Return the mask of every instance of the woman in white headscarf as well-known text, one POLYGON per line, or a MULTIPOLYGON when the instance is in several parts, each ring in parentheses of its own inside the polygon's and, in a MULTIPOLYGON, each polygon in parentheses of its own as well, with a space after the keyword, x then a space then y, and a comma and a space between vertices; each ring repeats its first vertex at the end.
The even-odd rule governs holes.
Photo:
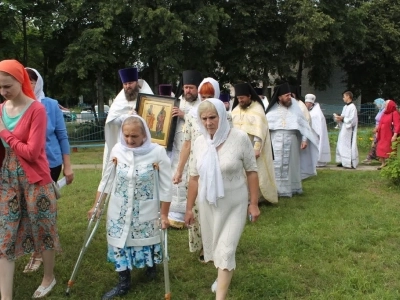
MULTIPOLYGON (((202 135, 197 121, 198 107, 193 107, 185 118, 184 141, 180 150, 179 160, 177 168, 173 178, 173 183, 176 184, 176 188, 179 188, 178 184, 182 181, 183 173, 187 161, 193 160, 193 155, 194 143, 198 136, 202 135)), ((189 229, 189 248, 190 252, 194 252, 199 251, 199 258, 200 262, 204 262, 204 254, 202 249, 202 245, 200 225, 198 223, 198 209, 196 205, 193 208, 194 216, 196 220, 194 224, 189 229)), ((206 77, 200 84, 198 90, 199 99, 203 101, 208 98, 219 98, 220 94, 220 89, 218 81, 210 77, 206 77)), ((184 222, 178 224, 175 220, 179 219, 174 212, 169 212, 169 219, 172 227, 180 228, 184 227, 184 222)), ((183 220, 186 207, 183 207, 182 214, 182 220, 183 220)), ((180 190, 184 194, 180 197, 186 197, 186 188, 184 191, 180 190)), ((188 177, 184 176, 183 180, 187 181, 188 177)), ((171 205, 171 210, 173 210, 174 202, 171 205)))
POLYGON ((247 214, 254 223, 257 219, 260 213, 258 206, 258 183, 257 166, 252 145, 246 133, 238 129, 230 128, 224 104, 219 99, 211 98, 202 102, 198 109, 198 121, 202 135, 197 138, 194 145, 194 158, 190 163, 190 177, 185 221, 188 227, 194 222, 193 208, 196 197, 198 202, 200 222, 204 252, 204 262, 213 261, 218 271, 217 279, 212 286, 212 291, 216 293, 216 300, 225 299, 233 273, 236 267, 235 254, 237 246, 245 224, 247 214))
POLYGON ((155 175, 154 164, 159 165, 159 193, 161 204, 161 218, 162 228, 169 227, 168 212, 170 204, 172 180, 170 162, 165 150, 162 146, 151 142, 150 132, 144 119, 136 115, 124 115, 119 117, 122 122, 119 140, 111 151, 109 160, 98 188, 95 204, 88 213, 88 218, 92 216, 96 204, 101 192, 111 193, 107 214, 107 224, 108 260, 114 263, 115 268, 119 275, 119 282, 115 287, 103 295, 102 300, 110 299, 127 294, 131 286, 131 277, 130 273, 133 268, 142 268, 147 267, 146 274, 152 280, 155 276, 155 265, 162 262, 158 216, 158 200, 155 196, 155 175), (106 182, 110 173, 112 177, 106 182))

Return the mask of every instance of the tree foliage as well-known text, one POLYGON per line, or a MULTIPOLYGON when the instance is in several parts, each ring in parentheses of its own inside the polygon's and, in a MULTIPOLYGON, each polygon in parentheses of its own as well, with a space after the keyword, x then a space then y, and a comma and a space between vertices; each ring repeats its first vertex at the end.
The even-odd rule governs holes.
POLYGON ((146 79, 155 91, 159 83, 176 83, 184 69, 196 68, 206 76, 213 76, 223 84, 240 80, 273 84, 271 74, 279 78, 295 77, 301 84, 303 68, 308 68, 309 83, 318 89, 324 89, 329 86, 334 67, 341 67, 346 73, 346 85, 357 93, 362 93, 364 103, 379 96, 396 98, 400 96, 399 78, 400 56, 399 44, 400 40, 400 6, 397 0, 212 0, 191 1, 187 0, 114 0, 4 0, 0 4, 0 59, 14 58, 31 67, 37 68, 44 78, 46 93, 55 98, 65 105, 76 104, 79 96, 83 96, 86 103, 101 104, 116 94, 121 88, 117 70, 134 64, 139 67, 141 76, 146 79))

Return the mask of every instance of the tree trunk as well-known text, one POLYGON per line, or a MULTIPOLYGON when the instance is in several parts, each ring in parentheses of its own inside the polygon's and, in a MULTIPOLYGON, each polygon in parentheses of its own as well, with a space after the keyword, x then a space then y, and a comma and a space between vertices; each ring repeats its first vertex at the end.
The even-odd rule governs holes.
POLYGON ((98 114, 96 117, 96 111, 94 111, 95 115, 96 123, 100 124, 104 124, 105 123, 104 104, 104 96, 103 81, 102 72, 100 71, 96 73, 96 82, 97 98, 98 110, 98 114))
POLYGON ((302 92, 302 75, 304 59, 304 55, 301 55, 300 60, 299 58, 299 63, 297 73, 297 78, 296 78, 298 86, 299 86, 299 91, 300 95, 298 96, 301 96, 302 92))
POLYGON ((22 16, 23 40, 23 62, 22 62, 24 66, 27 66, 28 64, 28 48, 27 35, 26 20, 26 16, 24 12, 22 10, 22 16))
POLYGON ((153 80, 154 84, 153 89, 154 94, 158 94, 158 87, 160 83, 159 82, 159 76, 158 67, 156 66, 154 66, 153 71, 153 80))

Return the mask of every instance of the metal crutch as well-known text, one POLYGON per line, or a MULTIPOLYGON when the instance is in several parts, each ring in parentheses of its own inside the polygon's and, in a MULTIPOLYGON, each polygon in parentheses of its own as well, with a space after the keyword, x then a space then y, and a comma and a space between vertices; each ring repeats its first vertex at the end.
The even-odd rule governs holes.
POLYGON ((114 165, 110 173, 107 177, 105 185, 98 198, 96 204, 94 211, 90 219, 86 232, 85 239, 72 273, 67 285, 66 294, 68 297, 70 294, 70 290, 75 282, 75 278, 84 255, 98 227, 102 216, 104 211, 107 206, 109 200, 110 192, 104 201, 102 201, 105 194, 104 190, 105 190, 110 179, 115 170, 116 163, 116 159, 114 157, 113 161, 114 165), (99 209, 101 209, 98 216, 96 221, 94 221, 96 217, 97 213, 99 209), (101 206, 101 201, 103 203, 101 206))
POLYGON ((154 179, 155 185, 155 192, 158 203, 158 211, 159 225, 161 245, 163 258, 164 276, 165 289, 165 293, 164 300, 170 300, 171 298, 170 284, 169 271, 168 260, 169 262, 168 249, 168 233, 167 229, 162 229, 161 214, 161 206, 159 192, 159 165, 154 162, 153 166, 155 173, 154 179))

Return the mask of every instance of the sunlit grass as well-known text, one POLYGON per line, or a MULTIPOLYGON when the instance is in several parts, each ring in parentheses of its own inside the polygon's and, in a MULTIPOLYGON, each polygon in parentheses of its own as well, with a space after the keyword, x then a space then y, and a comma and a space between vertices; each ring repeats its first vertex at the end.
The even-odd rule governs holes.
MULTIPOLYGON (((267 299, 400 299, 400 282, 399 267, 400 227, 399 223, 400 207, 398 188, 388 186, 378 173, 357 171, 345 172, 322 170, 319 175, 304 181, 304 194, 290 199, 281 198, 277 205, 261 205, 262 216, 257 223, 247 225, 241 239, 236 256, 237 266, 228 295, 231 300, 267 299)), ((59 219, 58 223, 63 252, 57 255, 56 274, 58 282, 49 299, 65 299, 64 293, 82 244, 87 224, 86 212, 91 207, 100 177, 101 170, 75 170, 76 178, 73 184, 62 189, 62 197, 59 201, 59 219)), ((214 299, 209 287, 217 276, 213 264, 199 264, 196 254, 189 253, 187 231, 169 230, 170 268, 172 299, 214 299)), ((106 241, 103 221, 84 258, 69 299, 100 299, 102 294, 114 286, 118 275, 113 270, 113 266, 106 262, 106 241)), ((133 287, 129 294, 122 299, 163 299, 164 291, 162 265, 156 280, 151 282, 145 278, 143 270, 134 270, 132 279, 133 287)), ((29 299, 41 280, 42 271, 32 274, 23 274, 22 270, 29 257, 25 257, 17 261, 15 283, 15 300, 29 299)))
POLYGON ((92 147, 90 148, 72 148, 71 151, 71 160, 72 164, 78 164, 76 165, 85 164, 102 164, 103 157, 104 147, 92 147))

